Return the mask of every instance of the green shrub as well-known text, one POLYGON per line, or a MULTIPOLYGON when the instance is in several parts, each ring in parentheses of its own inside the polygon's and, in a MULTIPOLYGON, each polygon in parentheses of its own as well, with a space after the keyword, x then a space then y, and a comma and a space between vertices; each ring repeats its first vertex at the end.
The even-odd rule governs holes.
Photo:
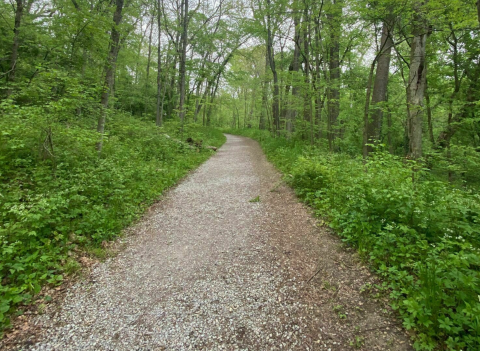
MULTIPOLYGON (((177 124, 169 123, 163 128, 158 128, 152 123, 139 121, 127 115, 119 114, 110 118, 107 124, 108 132, 100 158, 94 147, 99 135, 93 130, 94 120, 61 121, 60 114, 52 108, 24 107, 4 104, 0 121, 0 330, 9 325, 9 317, 20 305, 31 303, 43 285, 61 283, 64 272, 72 271, 73 266, 69 254, 85 247, 98 247, 102 241, 112 239, 141 214, 144 209, 155 201, 165 189, 173 185, 190 170, 208 158, 212 152, 206 149, 196 150, 177 140, 182 137, 177 124)), ((220 146, 226 138, 217 130, 186 124, 183 134, 203 140, 206 145, 220 146)))
POLYGON ((360 253, 384 279, 384 289, 389 292, 393 306, 402 316, 405 328, 416 330, 415 347, 419 350, 432 350, 440 344, 452 350, 480 350, 480 196, 475 192, 456 188, 448 183, 438 180, 428 169, 417 169, 416 163, 382 152, 377 152, 365 162, 360 158, 353 158, 343 154, 331 154, 279 138, 271 138, 266 133, 242 131, 260 141, 270 160, 286 174, 285 178, 303 200, 313 207, 318 215, 326 216, 332 226, 347 244, 357 247, 360 253))

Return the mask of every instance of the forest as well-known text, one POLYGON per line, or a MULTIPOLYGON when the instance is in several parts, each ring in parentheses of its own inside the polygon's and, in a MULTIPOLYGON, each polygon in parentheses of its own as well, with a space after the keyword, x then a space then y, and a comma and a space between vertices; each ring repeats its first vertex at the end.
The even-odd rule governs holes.
POLYGON ((111 0, 1 0, 0 11, 0 328, 8 328, 11 319, 34 301, 44 285, 61 284, 64 276, 79 269, 76 252, 102 255, 102 243, 117 236, 168 188, 214 153, 207 146, 221 146, 225 139, 222 132, 247 136, 258 140, 270 161, 281 171, 298 196, 335 230, 347 246, 356 248, 364 261, 382 278, 381 294, 388 297, 419 350, 480 350, 480 116, 480 2, 469 0, 111 0), (197 142, 194 147, 184 141, 188 138, 197 142))

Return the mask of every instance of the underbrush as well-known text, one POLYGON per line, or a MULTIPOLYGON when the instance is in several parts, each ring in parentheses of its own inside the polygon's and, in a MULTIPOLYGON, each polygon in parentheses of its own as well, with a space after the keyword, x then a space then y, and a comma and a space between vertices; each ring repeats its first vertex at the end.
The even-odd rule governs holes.
POLYGON ((94 148, 99 136, 94 130, 95 120, 62 120, 61 113, 49 114, 47 109, 40 107, 21 107, 4 104, 0 113, 0 331, 8 326, 12 313, 21 313, 22 306, 31 303, 44 284, 60 284, 64 275, 77 267, 74 257, 85 250, 95 251, 106 240, 112 239, 131 223, 169 187, 210 156, 213 151, 192 147, 178 140, 190 137, 196 140, 203 139, 203 145, 220 146, 225 140, 223 134, 217 130, 187 124, 181 133, 178 125, 171 123, 162 128, 157 128, 153 122, 143 122, 120 113, 108 119, 103 149, 100 156, 94 148))
POLYGON ((319 216, 325 216, 346 244, 357 247, 361 256, 369 263, 384 280, 383 289, 390 294, 392 305, 401 315, 405 328, 415 330, 415 347, 419 350, 447 349, 452 350, 480 350, 480 196, 476 192, 457 188, 434 177, 428 169, 419 169, 415 163, 384 152, 377 152, 364 163, 362 159, 340 154, 330 154, 311 147, 301 142, 269 137, 268 133, 256 130, 233 131, 259 140, 269 159, 286 175, 285 179, 293 186, 299 196, 314 209, 319 216))

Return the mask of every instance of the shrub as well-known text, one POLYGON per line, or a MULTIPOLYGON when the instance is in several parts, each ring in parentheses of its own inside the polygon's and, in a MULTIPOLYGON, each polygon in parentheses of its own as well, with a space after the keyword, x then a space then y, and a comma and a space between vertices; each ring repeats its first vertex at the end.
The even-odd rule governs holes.
POLYGON ((286 174, 285 178, 303 200, 313 207, 318 215, 324 216, 347 244, 357 247, 360 253, 384 280, 384 289, 389 292, 393 306, 401 315, 405 327, 416 332, 415 347, 419 350, 434 350, 439 343, 453 350, 480 350, 480 197, 475 191, 456 188, 450 184, 439 180, 427 169, 419 169, 415 163, 380 151, 372 155, 367 161, 342 154, 332 154, 278 138, 274 139, 265 134, 252 134, 249 130, 242 133, 255 137, 260 141, 270 160, 286 174))
MULTIPOLYGON (((19 305, 31 303, 44 284, 57 284, 62 281, 64 272, 69 270, 72 265, 70 254, 86 247, 98 247, 102 241, 112 239, 141 214, 145 208, 156 200, 165 189, 173 185, 190 170, 208 158, 212 151, 203 149, 198 151, 175 139, 181 137, 178 124, 171 123, 159 130, 153 123, 139 121, 127 115, 119 114, 111 117, 107 125, 108 132, 100 158, 94 147, 99 135, 92 128, 93 120, 76 120, 61 121, 57 112, 49 114, 53 110, 36 107, 18 107, 4 104, 0 125, 0 330, 9 324, 9 317, 19 305)), ((187 124, 185 131, 211 145, 220 146, 226 138, 217 130, 187 124)))

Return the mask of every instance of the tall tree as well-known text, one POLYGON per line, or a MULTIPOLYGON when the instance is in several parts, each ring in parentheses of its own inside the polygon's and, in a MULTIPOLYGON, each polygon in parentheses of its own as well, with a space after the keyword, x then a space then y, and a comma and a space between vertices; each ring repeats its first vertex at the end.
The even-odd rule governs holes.
POLYGON ((102 110, 99 117, 97 127, 97 132, 100 133, 100 140, 97 144, 97 150, 100 152, 103 146, 103 136, 105 129, 106 116, 109 103, 109 97, 113 89, 117 59, 120 48, 120 29, 119 27, 123 17, 122 13, 124 4, 124 0, 116 0, 115 4, 116 4, 115 10, 113 16, 113 25, 111 31, 110 47, 105 67, 105 75, 104 84, 101 101, 102 110))
POLYGON ((327 131, 329 148, 332 152, 334 150, 335 140, 339 136, 338 125, 338 119, 340 111, 340 45, 341 23, 343 0, 331 0, 331 7, 327 14, 330 32, 329 55, 329 70, 328 97, 328 110, 327 131))
POLYGON ((179 77, 179 95, 180 93, 179 102, 179 112, 180 122, 183 124, 185 116, 185 106, 186 86, 185 82, 186 72, 186 58, 188 40, 188 36, 187 34, 189 18, 188 9, 188 0, 183 0, 182 3, 182 29, 180 43, 181 41, 180 48, 179 77))
POLYGON ((383 105, 386 101, 390 65, 391 51, 393 46, 393 42, 391 30, 393 27, 391 20, 385 20, 382 26, 382 32, 379 52, 375 58, 377 67, 374 82, 370 109, 367 108, 368 113, 365 125, 364 156, 366 156, 372 149, 371 144, 379 142, 381 139, 381 133, 384 107, 383 105))
MULTIPOLYGON (((24 0, 16 0, 15 16, 13 32, 14 32, 14 36, 12 46, 12 50, 10 58, 10 68, 6 76, 8 82, 13 83, 15 80, 15 75, 17 67, 18 54, 19 46, 19 41, 20 29, 24 12, 24 0)), ((7 96, 11 94, 12 90, 11 88, 7 88, 7 96)))
POLYGON ((273 76, 273 94, 272 111, 273 117, 274 127, 277 132, 280 130, 280 93, 279 89, 278 74, 274 54, 274 48, 272 28, 272 13, 273 9, 271 5, 271 0, 266 1, 267 9, 266 7, 267 35, 266 46, 269 65, 271 69, 273 76))
POLYGON ((412 37, 410 56, 410 65, 407 92, 408 117, 407 122, 407 129, 409 145, 409 155, 416 160, 422 157, 422 145, 423 109, 424 97, 426 85, 426 50, 428 31, 429 30, 426 18, 426 4, 428 0, 423 1, 417 0, 414 3, 413 14, 412 37))
POLYGON ((162 18, 161 11, 161 7, 162 9, 161 2, 163 0, 157 0, 157 24, 158 32, 157 41, 158 39, 157 48, 157 84, 156 107, 156 125, 161 127, 163 123, 163 106, 162 95, 163 97, 162 90, 162 67, 161 44, 161 16, 162 18))

